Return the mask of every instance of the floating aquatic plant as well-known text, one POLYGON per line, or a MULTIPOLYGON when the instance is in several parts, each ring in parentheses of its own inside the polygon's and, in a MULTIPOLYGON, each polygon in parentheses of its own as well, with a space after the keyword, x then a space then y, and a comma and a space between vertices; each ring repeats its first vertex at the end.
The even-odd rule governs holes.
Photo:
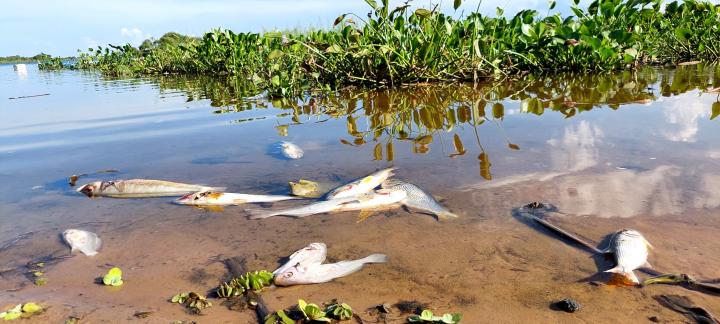
POLYGON ((353 318, 353 312, 351 307, 347 304, 338 302, 334 300, 324 304, 325 308, 324 310, 319 305, 305 302, 303 299, 299 299, 296 307, 288 311, 282 310, 271 314, 266 317, 264 321, 265 324, 283 324, 308 323, 345 321, 353 318))
POLYGON ((327 315, 335 319, 342 321, 346 320, 350 320, 353 316, 353 310, 348 304, 344 303, 340 303, 335 300, 326 305, 326 311, 327 315))
POLYGON ((328 318, 326 313, 317 305, 312 303, 308 304, 304 300, 300 299, 298 301, 298 308, 304 316, 306 320, 312 321, 325 322, 331 322, 332 320, 328 318))
POLYGON ((103 278, 103 284, 109 286, 120 286, 123 284, 122 275, 122 271, 119 267, 115 267, 111 269, 107 272, 107 273, 103 278))
POLYGON ((185 292, 173 296, 169 301, 173 303, 184 304, 187 309, 196 314, 200 314, 202 310, 211 307, 212 303, 206 299, 206 297, 200 295, 194 292, 185 292))
POLYGON ((23 304, 19 304, 11 309, 4 312, 0 313, 0 319, 7 321, 15 320, 22 317, 24 318, 32 316, 34 314, 42 312, 44 309, 40 306, 33 302, 23 304))
POLYGON ((222 298, 227 298, 244 294, 247 291, 253 291, 257 292, 268 286, 272 283, 273 273, 266 270, 261 270, 259 271, 249 272, 237 278, 234 278, 227 282, 221 284, 216 290, 217 295, 222 298))
POLYGON ((460 323, 462 318, 462 314, 458 313, 446 313, 441 316, 436 316, 429 310, 423 310, 420 315, 415 315, 411 316, 406 320, 410 323, 436 323, 453 324, 460 323))

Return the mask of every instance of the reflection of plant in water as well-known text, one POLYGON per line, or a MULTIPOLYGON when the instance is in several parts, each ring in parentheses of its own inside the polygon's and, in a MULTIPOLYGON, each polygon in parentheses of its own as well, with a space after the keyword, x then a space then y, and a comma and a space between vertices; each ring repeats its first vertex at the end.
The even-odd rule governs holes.
MULTIPOLYGON (((398 142, 408 142, 414 154, 427 154, 433 145, 442 144, 442 134, 456 127, 479 127, 489 121, 496 125, 505 138, 509 149, 518 150, 520 146, 512 143, 505 133, 502 123, 507 114, 516 113, 542 115, 547 111, 558 112, 569 118, 586 111, 605 106, 615 109, 627 104, 649 103, 660 96, 672 96, 695 90, 704 90, 720 87, 720 67, 697 64, 666 70, 647 68, 611 74, 587 75, 525 76, 523 80, 507 79, 473 85, 468 84, 436 85, 419 84, 398 89, 360 92, 349 90, 321 94, 309 93, 304 98, 264 100, 262 96, 246 97, 256 93, 230 78, 223 79, 202 77, 163 77, 158 80, 161 89, 179 89, 187 94, 188 100, 211 99, 211 105, 218 108, 214 113, 229 113, 273 107, 287 111, 277 115, 277 133, 287 137, 293 125, 324 122, 331 119, 345 119, 347 136, 340 139, 341 143, 351 146, 372 145, 373 159, 392 161, 395 157, 395 148, 398 142), (507 111, 507 101, 519 102, 519 110, 507 111), (659 91, 654 88, 657 83, 659 91)), ((489 156, 480 143, 480 139, 475 128, 481 174, 485 179, 491 179, 489 156)), ((464 156, 468 149, 456 132, 451 139, 455 150, 450 157, 464 156)), ((712 105, 711 120, 720 115, 720 102, 712 105)), ((240 123, 255 120, 252 118, 234 120, 240 123)))

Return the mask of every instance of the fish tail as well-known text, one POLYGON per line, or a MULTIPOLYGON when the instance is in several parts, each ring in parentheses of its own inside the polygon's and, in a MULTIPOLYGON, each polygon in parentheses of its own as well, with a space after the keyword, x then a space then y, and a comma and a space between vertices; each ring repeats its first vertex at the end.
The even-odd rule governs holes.
POLYGON ((252 209, 248 209, 245 211, 249 214, 248 218, 254 220, 267 218, 278 215, 274 213, 269 213, 265 211, 261 210, 252 209))
POLYGON ((454 218, 458 218, 459 216, 449 211, 445 211, 437 213, 438 218, 441 219, 445 220, 454 218))
POLYGON ((368 256, 362 259, 361 259, 363 263, 386 263, 388 260, 387 256, 383 254, 372 254, 368 256))
POLYGON ((606 272, 619 274, 623 276, 634 283, 639 284, 639 281, 638 277, 634 274, 632 270, 626 271, 623 267, 619 266, 617 266, 613 268, 605 271, 606 272))

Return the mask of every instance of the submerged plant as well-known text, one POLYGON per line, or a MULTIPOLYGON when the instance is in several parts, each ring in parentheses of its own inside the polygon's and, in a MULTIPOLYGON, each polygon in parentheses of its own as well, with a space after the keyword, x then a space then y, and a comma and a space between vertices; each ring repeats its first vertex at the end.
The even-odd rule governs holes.
POLYGON ((111 269, 107 272, 107 273, 103 278, 103 284, 109 286, 120 286, 123 284, 122 275, 122 271, 119 267, 115 267, 111 269))
POLYGON ((344 303, 340 303, 335 300, 330 303, 326 305, 326 312, 328 316, 341 321, 350 320, 353 316, 353 310, 348 304, 344 303))
POLYGON ((453 324, 460 323, 463 314, 457 313, 452 314, 446 313, 441 316, 436 316, 429 310, 423 310, 420 315, 415 315, 411 316, 406 320, 410 323, 436 323, 453 324))
POLYGON ((185 292, 173 296, 169 301, 173 303, 183 304, 190 311, 196 314, 200 314, 202 310, 211 307, 212 303, 206 299, 206 297, 200 295, 194 292, 185 292))

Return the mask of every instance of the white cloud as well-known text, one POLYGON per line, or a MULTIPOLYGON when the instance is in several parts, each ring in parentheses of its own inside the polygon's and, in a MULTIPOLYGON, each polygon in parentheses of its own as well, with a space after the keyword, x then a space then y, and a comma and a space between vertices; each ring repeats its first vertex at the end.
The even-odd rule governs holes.
POLYGON ((120 28, 120 33, 122 37, 132 39, 132 42, 139 43, 146 39, 150 38, 152 36, 151 35, 143 33, 143 31, 137 27, 130 28, 124 27, 120 28))
POLYGON ((669 124, 663 132, 664 137, 669 140, 679 142, 695 142, 699 127, 698 123, 700 118, 706 118, 709 114, 708 108, 702 101, 693 101, 689 102, 683 98, 677 98, 674 102, 666 106, 663 112, 667 123, 669 124))
POLYGON ((565 128, 564 134, 561 139, 552 139, 547 142, 553 147, 551 159, 553 167, 557 170, 576 172, 589 168, 597 164, 599 153, 596 146, 603 137, 603 132, 599 127, 590 125, 591 124, 583 119, 577 126, 570 125, 565 128))

